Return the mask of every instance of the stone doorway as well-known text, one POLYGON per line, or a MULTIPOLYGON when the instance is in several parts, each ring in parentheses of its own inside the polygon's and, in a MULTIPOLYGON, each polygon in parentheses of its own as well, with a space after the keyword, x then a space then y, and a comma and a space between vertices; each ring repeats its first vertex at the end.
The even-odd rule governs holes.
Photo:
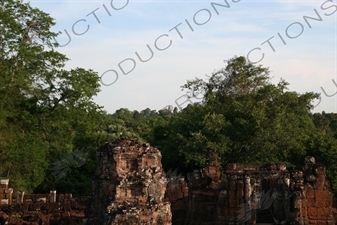
MULTIPOLYGON (((256 224, 266 225, 267 224, 273 224, 274 222, 274 220, 272 214, 270 210, 271 204, 271 202, 266 205, 262 205, 260 206, 261 208, 257 210, 256 215, 256 224)), ((269 202, 268 197, 268 191, 272 191, 270 190, 274 187, 277 182, 277 180, 272 178, 267 177, 265 178, 261 178, 260 189, 266 196, 259 196, 265 200, 260 199, 260 201, 269 202)))

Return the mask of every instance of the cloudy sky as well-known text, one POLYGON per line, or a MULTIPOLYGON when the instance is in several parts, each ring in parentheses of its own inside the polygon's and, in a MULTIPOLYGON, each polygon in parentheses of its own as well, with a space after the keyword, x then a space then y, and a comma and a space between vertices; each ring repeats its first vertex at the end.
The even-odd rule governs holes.
MULTIPOLYGON (((235 56, 245 56, 251 61, 270 68, 274 84, 282 78, 290 83, 290 89, 300 93, 309 92, 321 93, 321 100, 314 102, 315 111, 337 112, 337 71, 336 67, 337 57, 337 0, 294 1, 284 0, 229 0, 199 1, 185 0, 175 1, 159 0, 153 1, 131 0, 106 0, 100 1, 66 0, 44 1, 30 0, 31 5, 37 7, 50 14, 57 21, 52 31, 63 32, 57 40, 62 47, 58 49, 70 59, 67 65, 68 69, 78 67, 92 69, 102 75, 102 90, 94 100, 110 113, 120 108, 127 108, 131 110, 141 110, 147 108, 159 110, 168 105, 185 107, 188 102, 184 103, 187 99, 180 87, 188 80, 196 77, 203 78, 224 67, 224 61, 235 56)), ((191 97, 190 102, 199 101, 191 97)))

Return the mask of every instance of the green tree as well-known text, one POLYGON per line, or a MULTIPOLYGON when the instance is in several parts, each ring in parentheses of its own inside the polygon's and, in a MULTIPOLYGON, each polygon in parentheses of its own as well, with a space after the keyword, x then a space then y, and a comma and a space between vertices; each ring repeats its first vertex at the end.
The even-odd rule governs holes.
POLYGON ((204 93, 204 98, 202 102, 190 105, 173 117, 167 127, 169 130, 162 134, 159 149, 163 149, 163 156, 167 156, 169 167, 176 165, 174 161, 180 154, 180 160, 188 163, 192 166, 203 166, 207 163, 210 150, 217 152, 222 166, 229 162, 267 162, 284 161, 291 167, 302 165, 303 157, 307 154, 306 145, 316 130, 311 118, 310 110, 312 107, 311 102, 319 95, 312 93, 300 94, 286 90, 288 83, 282 80, 277 85, 270 83, 270 69, 248 63, 244 57, 235 57, 228 60, 226 67, 211 75, 206 81, 196 78, 183 86, 192 94, 198 92, 204 93))
POLYGON ((53 40, 58 34, 50 31, 51 26, 55 24, 52 18, 47 14, 36 8, 31 7, 29 3, 24 3, 18 0, 0 1, 0 113, 0 161, 1 165, 0 176, 10 177, 12 187, 31 191, 43 181, 48 164, 53 161, 60 152, 69 152, 99 129, 95 124, 101 113, 100 108, 91 99, 99 92, 99 76, 93 71, 80 68, 69 70, 63 69, 67 60, 66 56, 56 51, 57 45, 53 40))

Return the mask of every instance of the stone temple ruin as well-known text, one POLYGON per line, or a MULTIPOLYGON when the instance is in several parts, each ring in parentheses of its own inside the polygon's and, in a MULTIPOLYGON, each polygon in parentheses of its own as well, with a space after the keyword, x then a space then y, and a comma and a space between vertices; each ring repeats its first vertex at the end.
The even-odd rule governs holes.
POLYGON ((288 171, 284 163, 264 164, 260 164, 248 163, 244 164, 236 163, 231 163, 227 165, 227 169, 221 177, 220 175, 215 157, 210 157, 211 159, 208 167, 201 170, 197 170, 187 175, 188 181, 181 180, 176 186, 168 185, 166 193, 166 200, 170 200, 173 218, 172 217, 173 224, 205 225, 212 224, 218 225, 223 224, 296 224, 302 225, 311 224, 319 225, 336 224, 336 218, 334 218, 333 197, 329 182, 326 178, 324 165, 316 164, 314 157, 306 157, 302 170, 288 171), (185 195, 183 191, 187 185, 189 196, 185 195))
POLYGON ((87 203, 88 198, 81 198, 77 199, 73 198, 71 194, 57 194, 55 190, 50 191, 48 194, 27 194, 17 190, 16 197, 13 197, 13 189, 8 187, 9 179, 0 179, 0 224, 2 225, 6 224, 19 225, 60 225, 65 224, 70 225, 83 224, 84 212, 85 206, 87 203))
POLYGON ((159 150, 152 147, 148 144, 123 139, 111 143, 107 143, 97 151, 97 158, 100 165, 94 177, 92 213, 91 218, 88 224, 113 225, 137 224, 148 225, 167 225, 171 224, 171 216, 170 203, 163 201, 166 189, 167 181, 161 165, 161 154, 159 150))
POLYGON ((107 143, 98 149, 97 154, 99 166, 93 178, 93 194, 85 200, 74 199, 68 194, 57 194, 54 190, 47 194, 26 195, 18 191, 16 198, 12 198, 13 189, 8 188, 8 179, 1 180, 0 207, 0 224, 37 224, 51 225, 55 224, 92 225, 196 225, 224 225, 278 224, 321 225, 336 224, 337 213, 336 204, 329 182, 326 178, 326 166, 316 163, 314 157, 306 156, 302 170, 288 171, 284 163, 259 164, 251 163, 228 163, 226 169, 221 174, 215 153, 210 154, 208 167, 188 173, 186 177, 172 172, 168 178, 161 167, 161 152, 146 143, 142 143, 126 139, 121 139, 110 143, 107 143))
POLYGON ((314 157, 305 157, 303 170, 287 171, 285 163, 259 164, 249 163, 245 164, 235 163, 228 164, 226 170, 221 174, 215 153, 210 154, 209 167, 186 174, 187 178, 175 175, 167 180, 161 166, 161 155, 159 151, 148 144, 127 140, 120 140, 111 143, 107 143, 98 150, 97 155, 100 165, 95 175, 91 216, 91 224, 173 224, 200 225, 241 224, 336 224, 333 215, 333 195, 325 175, 325 166, 316 163, 314 157))

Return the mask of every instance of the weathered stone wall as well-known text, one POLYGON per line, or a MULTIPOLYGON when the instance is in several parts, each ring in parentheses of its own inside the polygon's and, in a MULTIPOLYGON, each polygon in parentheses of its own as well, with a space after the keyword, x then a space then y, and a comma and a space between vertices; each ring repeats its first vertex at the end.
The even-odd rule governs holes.
POLYGON ((264 164, 257 164, 249 163, 245 164, 231 163, 227 165, 227 169, 221 178, 217 164, 216 159, 211 157, 209 167, 201 170, 197 170, 187 175, 187 183, 183 178, 177 182, 171 181, 168 186, 165 198, 170 201, 172 206, 173 224, 196 224, 200 225, 217 224, 254 224, 258 223, 277 224, 315 224, 319 225, 328 224, 335 224, 335 220, 333 216, 333 196, 328 182, 325 176, 325 166, 315 163, 314 157, 306 157, 303 169, 289 172, 284 163, 264 164))
POLYGON ((269 164, 238 164, 232 163, 227 166, 225 181, 226 185, 225 190, 222 191, 222 196, 223 207, 220 206, 221 217, 228 223, 240 224, 245 223, 250 224, 254 224, 257 222, 273 222, 270 214, 261 211, 271 209, 276 214, 283 214, 284 209, 273 210, 271 202, 271 197, 273 190, 278 187, 279 184, 287 183, 289 180, 289 175, 286 169, 285 164, 281 163, 269 164), (262 201, 263 198, 267 201, 262 201))
POLYGON ((8 187, 8 179, 2 179, 1 182, 0 195, 1 199, 0 203, 0 224, 8 224, 23 225, 27 224, 38 225, 42 224, 45 225, 56 225, 63 224, 82 225, 83 223, 85 206, 88 202, 88 198, 73 199, 71 194, 56 194, 56 191, 52 191, 48 194, 33 194, 25 195, 24 192, 17 191, 16 199, 12 197, 13 189, 8 187))
POLYGON ((148 144, 122 139, 111 143, 107 143, 97 151, 97 158, 99 162, 99 167, 94 177, 93 202, 91 210, 88 214, 90 218, 90 224, 111 225, 109 224, 119 225, 130 224, 167 225, 171 224, 171 216, 170 203, 163 201, 166 189, 167 181, 161 163, 161 154, 158 149, 152 147, 148 144))
POLYGON ((221 175, 215 154, 211 153, 208 167, 188 173, 186 177, 180 176, 166 177, 161 165, 161 155, 159 151, 148 144, 123 139, 113 142, 107 143, 96 151, 99 165, 93 179, 93 193, 90 198, 78 199, 73 199, 71 194, 56 194, 55 190, 47 194, 40 194, 26 195, 20 191, 13 199, 13 189, 8 188, 8 179, 0 179, 0 224, 39 224, 50 225, 54 224, 127 225, 182 225, 257 224, 261 223, 270 224, 280 224, 319 225, 336 223, 337 210, 333 208, 337 203, 331 191, 329 182, 326 178, 326 169, 324 165, 317 164, 313 157, 306 156, 302 170, 288 171, 284 163, 262 164, 246 163, 248 164, 234 163, 228 164, 226 169, 221 175))
POLYGON ((335 224, 335 220, 333 216, 333 194, 330 188, 330 184, 326 177, 326 169, 324 165, 318 164, 315 163, 315 158, 311 157, 306 157, 304 166, 302 171, 291 171, 291 178, 290 188, 293 192, 297 199, 294 202, 294 206, 296 213, 296 220, 301 224, 335 224))

